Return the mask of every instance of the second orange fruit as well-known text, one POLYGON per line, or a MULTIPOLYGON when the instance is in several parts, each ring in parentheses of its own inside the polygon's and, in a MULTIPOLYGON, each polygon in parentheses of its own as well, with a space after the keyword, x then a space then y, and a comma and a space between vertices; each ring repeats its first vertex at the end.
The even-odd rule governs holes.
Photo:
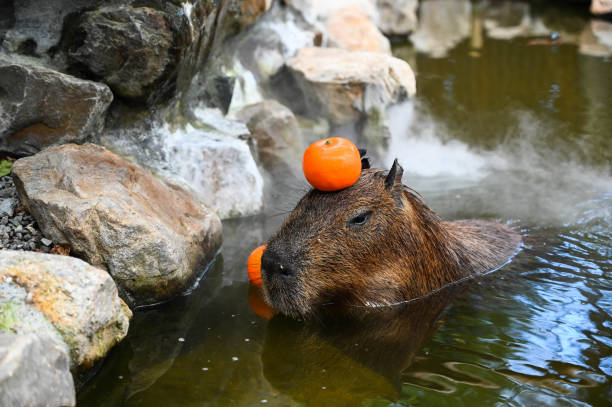
POLYGON ((261 275, 261 258, 266 247, 266 245, 262 245, 253 250, 253 251, 250 255, 247 262, 247 271, 250 282, 255 286, 262 287, 263 283, 261 275))

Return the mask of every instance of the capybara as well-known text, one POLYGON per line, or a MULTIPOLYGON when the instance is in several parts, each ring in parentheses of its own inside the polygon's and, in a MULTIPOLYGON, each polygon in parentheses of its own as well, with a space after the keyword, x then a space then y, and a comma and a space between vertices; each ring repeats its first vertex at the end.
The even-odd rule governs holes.
POLYGON ((457 221, 449 222, 442 219, 420 199, 416 193, 402 183, 403 170, 396 160, 389 171, 365 168, 354 185, 339 191, 323 192, 312 189, 302 198, 281 227, 269 241, 262 257, 262 276, 266 300, 282 313, 296 317, 308 317, 323 305, 348 306, 382 306, 396 304, 423 296, 453 282, 498 268, 507 262, 517 250, 521 240, 520 235, 505 225, 476 220, 457 221))

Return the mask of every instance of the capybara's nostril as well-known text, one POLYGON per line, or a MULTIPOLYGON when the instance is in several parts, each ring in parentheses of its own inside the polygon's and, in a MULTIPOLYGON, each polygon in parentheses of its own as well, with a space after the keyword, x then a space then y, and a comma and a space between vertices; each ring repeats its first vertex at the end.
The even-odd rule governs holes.
POLYGON ((290 266, 282 265, 284 264, 279 264, 279 270, 280 274, 286 276, 290 276, 294 274, 293 271, 293 270, 290 266))
POLYGON ((281 275, 285 277, 289 277, 294 275, 294 268, 286 262, 283 262, 281 258, 270 252, 270 253, 266 251, 262 258, 262 269, 271 274, 277 274, 281 275))

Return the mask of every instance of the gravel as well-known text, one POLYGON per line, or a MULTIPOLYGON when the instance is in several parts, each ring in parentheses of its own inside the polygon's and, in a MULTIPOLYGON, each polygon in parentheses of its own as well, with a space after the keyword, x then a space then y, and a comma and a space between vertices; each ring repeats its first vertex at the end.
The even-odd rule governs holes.
POLYGON ((43 236, 34 219, 22 206, 18 196, 11 175, 0 177, 0 249, 27 250, 49 253, 53 246, 53 242, 43 236))

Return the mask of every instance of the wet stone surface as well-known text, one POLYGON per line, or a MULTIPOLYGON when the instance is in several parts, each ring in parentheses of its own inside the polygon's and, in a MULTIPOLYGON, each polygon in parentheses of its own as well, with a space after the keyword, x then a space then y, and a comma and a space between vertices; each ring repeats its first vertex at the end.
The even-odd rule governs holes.
POLYGON ((22 206, 18 196, 11 176, 9 175, 0 178, 0 249, 25 250, 37 251, 49 253, 53 247, 53 242, 43 236, 35 220, 22 206))

